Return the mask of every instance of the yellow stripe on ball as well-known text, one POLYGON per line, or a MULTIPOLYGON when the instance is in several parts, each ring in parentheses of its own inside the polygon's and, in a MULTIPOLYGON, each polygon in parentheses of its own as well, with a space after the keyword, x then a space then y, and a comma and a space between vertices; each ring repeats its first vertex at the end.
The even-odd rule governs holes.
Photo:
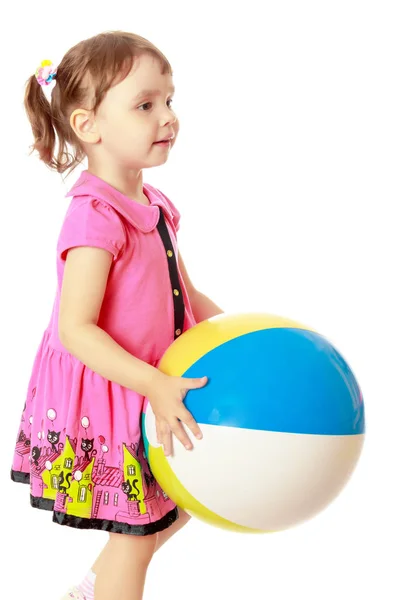
POLYGON ((236 524, 221 517, 208 509, 194 498, 184 487, 173 472, 162 448, 158 447, 149 446, 149 460, 154 477, 156 478, 162 489, 167 488, 171 500, 181 508, 201 520, 207 523, 218 527, 236 532, 245 533, 269 533, 264 531, 249 528, 236 524))
POLYGON ((314 330, 289 319, 273 315, 268 315, 261 313, 252 313, 236 315, 219 315, 196 325, 192 328, 186 331, 183 337, 176 339, 162 359, 159 365, 159 369, 169 375, 180 376, 188 370, 196 361, 215 348, 227 342, 240 336, 264 329, 283 328, 301 329, 316 332, 314 330))

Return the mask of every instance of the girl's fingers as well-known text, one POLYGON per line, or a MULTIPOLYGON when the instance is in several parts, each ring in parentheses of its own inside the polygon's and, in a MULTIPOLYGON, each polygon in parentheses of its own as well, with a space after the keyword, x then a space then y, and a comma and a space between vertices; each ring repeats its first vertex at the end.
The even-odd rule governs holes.
POLYGON ((182 403, 179 413, 178 417, 191 431, 198 439, 202 439, 202 434, 201 430, 199 426, 190 412, 189 412, 182 403))
POLYGON ((180 423, 177 418, 170 424, 170 428, 172 432, 187 450, 191 450, 193 447, 192 443, 189 437, 185 431, 181 423, 180 423))

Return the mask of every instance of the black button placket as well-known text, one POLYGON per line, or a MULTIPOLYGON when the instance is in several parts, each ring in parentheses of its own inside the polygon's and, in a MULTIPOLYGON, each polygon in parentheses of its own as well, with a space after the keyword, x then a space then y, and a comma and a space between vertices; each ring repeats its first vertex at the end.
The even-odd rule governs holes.
POLYGON ((174 248, 169 234, 162 209, 160 206, 159 211, 160 215, 157 227, 159 233, 164 246, 167 258, 174 306, 174 339, 180 336, 183 331, 184 326, 185 306, 181 287, 180 285, 178 269, 178 258, 175 254, 174 248))

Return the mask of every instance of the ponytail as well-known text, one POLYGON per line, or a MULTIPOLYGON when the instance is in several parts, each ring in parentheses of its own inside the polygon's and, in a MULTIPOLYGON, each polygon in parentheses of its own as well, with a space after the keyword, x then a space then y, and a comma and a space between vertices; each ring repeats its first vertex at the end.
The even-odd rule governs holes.
POLYGON ((51 111, 51 106, 44 93, 42 87, 38 82, 35 75, 32 75, 27 82, 24 101, 24 105, 28 118, 30 122, 34 138, 34 142, 31 148, 31 153, 36 150, 39 154, 41 160, 50 168, 57 168, 54 159, 54 154, 56 138, 51 111))

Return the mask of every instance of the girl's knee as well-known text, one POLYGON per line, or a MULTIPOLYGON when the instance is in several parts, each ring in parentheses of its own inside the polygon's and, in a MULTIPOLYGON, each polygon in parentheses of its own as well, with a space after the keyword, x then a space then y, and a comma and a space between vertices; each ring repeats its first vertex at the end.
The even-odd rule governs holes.
POLYGON ((146 560, 150 561, 154 553, 157 541, 157 535, 140 536, 116 533, 109 533, 110 544, 116 551, 127 552, 134 552, 138 559, 146 560))

